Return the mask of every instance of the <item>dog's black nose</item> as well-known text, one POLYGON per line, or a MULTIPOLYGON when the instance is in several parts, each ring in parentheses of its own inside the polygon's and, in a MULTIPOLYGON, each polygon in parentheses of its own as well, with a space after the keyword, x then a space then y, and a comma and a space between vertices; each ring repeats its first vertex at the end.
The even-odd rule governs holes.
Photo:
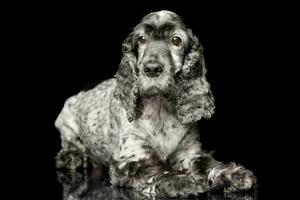
POLYGON ((149 77, 158 77, 163 71, 163 65, 159 63, 149 63, 144 66, 144 70, 145 74, 149 77))

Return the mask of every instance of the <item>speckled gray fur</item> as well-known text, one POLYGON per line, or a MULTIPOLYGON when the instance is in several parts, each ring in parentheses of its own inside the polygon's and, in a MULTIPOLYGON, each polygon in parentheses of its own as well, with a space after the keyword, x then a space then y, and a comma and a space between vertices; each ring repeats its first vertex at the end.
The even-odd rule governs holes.
POLYGON ((249 190, 255 185, 256 179, 252 172, 234 163, 224 164, 213 159, 211 155, 204 152, 201 148, 196 122, 202 118, 210 118, 214 111, 214 98, 211 92, 209 84, 206 79, 206 69, 203 56, 203 50, 197 38, 175 13, 167 11, 160 11, 148 15, 136 26, 123 43, 123 56, 116 77, 103 82, 91 90, 83 91, 67 100, 62 111, 55 122, 56 127, 61 133, 62 149, 56 157, 58 169, 65 167, 73 170, 81 166, 86 167, 88 162, 92 163, 95 168, 101 163, 109 167, 110 180, 115 186, 130 187, 145 194, 150 194, 155 196, 180 197, 196 196, 201 193, 216 189, 222 189, 227 193, 243 190, 249 190), (144 72, 145 66, 154 64, 163 65, 163 70, 158 77, 150 77, 144 72), (181 38, 181 44, 174 44, 172 40, 175 36, 181 38), (140 40, 141 34, 145 40, 140 40))

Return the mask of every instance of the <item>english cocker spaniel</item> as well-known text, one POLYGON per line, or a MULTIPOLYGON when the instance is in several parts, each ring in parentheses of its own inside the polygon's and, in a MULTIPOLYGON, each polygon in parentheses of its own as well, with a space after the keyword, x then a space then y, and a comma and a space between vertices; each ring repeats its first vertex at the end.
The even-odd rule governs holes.
POLYGON ((212 190, 223 189, 225 193, 251 189, 256 184, 256 179, 252 172, 235 163, 223 164, 201 149, 197 127, 197 121, 203 118, 210 118, 214 111, 214 99, 209 84, 206 79, 206 68, 203 56, 203 49, 197 38, 176 13, 168 11, 160 11, 146 15, 128 36, 122 45, 123 55, 116 77, 103 82, 91 90, 83 91, 67 100, 62 111, 56 120, 55 125, 61 133, 61 142, 62 148, 56 158, 56 164, 58 168, 65 167, 71 169, 75 169, 81 166, 86 167, 89 159, 95 168, 101 163, 109 167, 110 182, 115 186, 131 187, 138 191, 156 196, 179 197, 197 196, 198 194, 212 190))

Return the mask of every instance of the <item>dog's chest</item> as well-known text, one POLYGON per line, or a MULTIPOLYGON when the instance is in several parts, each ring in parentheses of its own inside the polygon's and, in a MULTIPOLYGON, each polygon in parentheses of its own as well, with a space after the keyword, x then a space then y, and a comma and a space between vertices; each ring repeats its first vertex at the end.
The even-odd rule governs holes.
POLYGON ((169 105, 164 103, 156 102, 150 102, 144 106, 143 113, 141 117, 136 121, 135 126, 144 136, 146 140, 152 147, 161 158, 165 160, 168 156, 170 154, 177 148, 180 142, 187 131, 186 126, 182 125, 175 117, 173 112, 171 112, 169 105))

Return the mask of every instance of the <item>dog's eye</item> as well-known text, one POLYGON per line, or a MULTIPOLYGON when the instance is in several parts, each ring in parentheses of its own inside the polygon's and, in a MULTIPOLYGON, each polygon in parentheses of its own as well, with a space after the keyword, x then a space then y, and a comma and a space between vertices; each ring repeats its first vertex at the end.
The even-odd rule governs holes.
POLYGON ((143 36, 139 36, 137 39, 140 44, 145 44, 146 42, 146 38, 143 36))
POLYGON ((182 41, 180 37, 178 37, 176 36, 172 38, 172 44, 176 46, 180 46, 182 43, 182 41))

